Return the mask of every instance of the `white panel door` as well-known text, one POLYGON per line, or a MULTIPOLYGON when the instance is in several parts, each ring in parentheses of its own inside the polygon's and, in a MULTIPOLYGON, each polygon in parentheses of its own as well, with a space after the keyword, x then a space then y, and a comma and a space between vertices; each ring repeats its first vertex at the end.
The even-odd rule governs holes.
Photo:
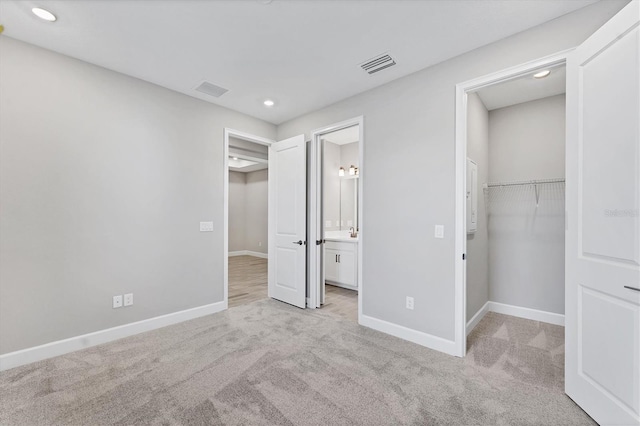
POLYGON ((601 425, 640 425, 640 123, 640 3, 632 1, 577 49, 567 62, 567 186, 566 281, 566 345, 565 378, 566 393, 601 425))
POLYGON ((268 178, 269 194, 269 245, 268 268, 268 293, 270 297, 305 309, 306 298, 306 146, 303 134, 295 137, 274 143, 269 148, 269 174, 268 178))

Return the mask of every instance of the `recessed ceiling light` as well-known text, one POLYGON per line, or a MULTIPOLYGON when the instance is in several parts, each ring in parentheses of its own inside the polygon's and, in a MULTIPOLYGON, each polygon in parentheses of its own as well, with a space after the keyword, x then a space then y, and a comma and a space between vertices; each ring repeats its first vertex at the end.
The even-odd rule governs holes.
POLYGON ((55 15, 49 11, 42 8, 37 7, 33 7, 35 8, 32 8, 32 12, 38 17, 42 19, 47 21, 52 22, 56 21, 57 19, 55 15))
POLYGON ((268 99, 263 102, 265 106, 270 107, 274 106, 274 104, 275 104, 273 100, 268 99))
POLYGON ((543 70, 533 75, 534 78, 539 79, 544 78, 550 75, 551 71, 549 70, 543 70))
POLYGON ((234 161, 235 160, 238 160, 238 157, 234 157, 236 156, 232 157, 234 161))

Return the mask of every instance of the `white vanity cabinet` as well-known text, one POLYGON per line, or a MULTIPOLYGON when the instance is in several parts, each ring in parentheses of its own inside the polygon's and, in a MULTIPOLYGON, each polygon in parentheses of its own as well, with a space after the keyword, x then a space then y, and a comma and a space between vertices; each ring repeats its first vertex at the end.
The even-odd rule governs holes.
POLYGON ((331 284, 353 289, 357 289, 357 241, 352 242, 327 240, 325 243, 325 281, 331 284))

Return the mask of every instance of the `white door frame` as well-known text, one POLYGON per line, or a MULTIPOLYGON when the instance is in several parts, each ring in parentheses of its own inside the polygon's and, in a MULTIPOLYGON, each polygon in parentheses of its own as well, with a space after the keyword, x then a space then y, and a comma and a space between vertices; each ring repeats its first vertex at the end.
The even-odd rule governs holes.
MULTIPOLYGON (((228 266, 229 252, 228 248, 229 238, 229 163, 228 159, 229 155, 229 138, 232 137, 254 143, 269 147, 275 141, 240 131, 235 130, 228 128, 224 128, 224 141, 223 164, 223 203, 224 207, 223 222, 223 254, 224 263, 223 268, 224 296, 223 300, 224 304, 224 309, 228 309, 228 266)), ((269 247, 267 240, 267 247, 269 247)))
POLYGON ((455 149, 455 167, 456 173, 455 196, 455 299, 455 355, 461 357, 466 355, 467 320, 466 315, 466 262, 463 258, 466 254, 466 169, 467 147, 467 101, 469 92, 473 92, 482 88, 514 79, 538 69, 566 63, 568 55, 575 49, 569 49, 552 55, 528 62, 458 84, 456 86, 455 149))
POLYGON ((361 323, 362 313, 363 282, 362 275, 363 232, 363 180, 367 170, 364 166, 364 119, 362 115, 341 122, 317 129, 311 132, 310 161, 310 192, 309 197, 310 203, 309 226, 310 234, 308 239, 309 255, 309 301, 308 306, 312 308, 319 306, 321 289, 320 276, 323 265, 322 253, 323 245, 316 245, 316 241, 322 239, 322 220, 321 201, 322 195, 321 186, 322 178, 321 155, 321 137, 328 133, 359 125, 359 147, 358 212, 359 237, 357 254, 358 260, 357 272, 358 294, 358 322, 361 323))

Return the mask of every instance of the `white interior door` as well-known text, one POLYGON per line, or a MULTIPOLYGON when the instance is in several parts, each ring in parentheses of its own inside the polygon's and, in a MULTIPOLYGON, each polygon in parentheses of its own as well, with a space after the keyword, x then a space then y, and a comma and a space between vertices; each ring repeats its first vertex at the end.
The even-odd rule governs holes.
POLYGON ((274 143, 269 147, 269 174, 268 178, 269 196, 269 245, 268 268, 268 293, 270 297, 305 309, 306 295, 306 147, 304 134, 295 137, 274 143))
POLYGON ((566 393, 601 425, 640 425, 640 163, 639 125, 640 121, 640 28, 640 2, 632 1, 577 49, 567 63, 567 215, 566 252, 566 360, 565 365, 566 393))

